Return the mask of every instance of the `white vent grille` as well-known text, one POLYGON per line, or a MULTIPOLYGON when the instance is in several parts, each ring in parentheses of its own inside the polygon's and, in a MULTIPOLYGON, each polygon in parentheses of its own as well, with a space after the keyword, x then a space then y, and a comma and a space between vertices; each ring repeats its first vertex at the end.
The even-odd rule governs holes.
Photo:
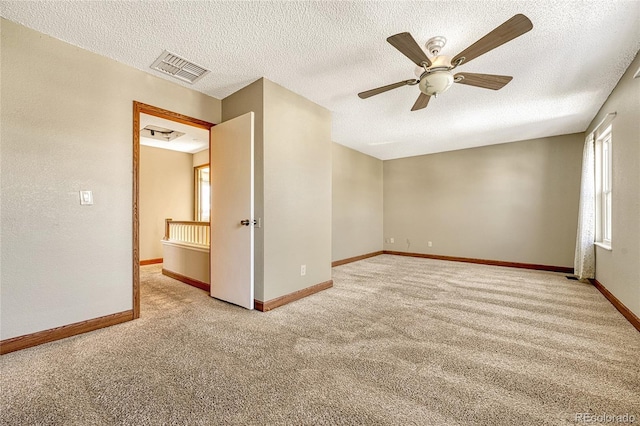
POLYGON ((200 79, 210 71, 200 66, 186 60, 176 55, 165 50, 151 66, 150 68, 163 72, 183 81, 193 84, 200 79))

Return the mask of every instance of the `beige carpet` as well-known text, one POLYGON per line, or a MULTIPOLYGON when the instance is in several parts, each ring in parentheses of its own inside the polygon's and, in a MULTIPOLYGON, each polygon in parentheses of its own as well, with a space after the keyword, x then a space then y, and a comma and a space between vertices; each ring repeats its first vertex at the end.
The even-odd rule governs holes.
POLYGON ((561 274, 384 255, 334 268, 334 288, 267 313, 248 311, 212 299, 204 292, 160 275, 160 264, 142 268, 142 319, 0 357, 2 377, 0 422, 4 425, 215 425, 219 424, 356 425, 557 425, 576 424, 576 413, 622 415, 629 412, 640 422, 640 335, 592 286, 568 280, 561 274))

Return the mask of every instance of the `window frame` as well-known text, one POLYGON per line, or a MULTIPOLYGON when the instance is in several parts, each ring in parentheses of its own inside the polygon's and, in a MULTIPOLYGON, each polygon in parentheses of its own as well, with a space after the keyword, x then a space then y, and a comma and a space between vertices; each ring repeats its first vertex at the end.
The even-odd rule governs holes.
MULTIPOLYGON (((202 201, 201 198, 201 183, 200 174, 203 169, 210 169, 209 163, 194 167, 194 221, 199 221, 210 222, 210 216, 211 212, 209 210, 209 218, 206 220, 201 220, 203 219, 201 215, 202 211, 201 206, 202 201)), ((209 192, 211 189, 209 180, 209 182, 209 192)), ((210 170, 209 175, 210 177, 210 170)))
POLYGON ((600 127, 595 133, 595 179, 596 223, 595 244, 605 249, 612 250, 612 182, 613 178, 612 167, 612 123, 607 123, 601 131, 600 127))

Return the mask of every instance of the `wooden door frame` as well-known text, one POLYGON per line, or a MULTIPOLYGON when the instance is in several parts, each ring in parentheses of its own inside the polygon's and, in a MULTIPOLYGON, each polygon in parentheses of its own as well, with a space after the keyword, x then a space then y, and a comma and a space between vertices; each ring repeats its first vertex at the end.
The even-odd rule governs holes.
POLYGON ((136 101, 133 101, 133 207, 132 211, 133 229, 132 234, 133 246, 133 290, 132 294, 133 302, 133 319, 139 318, 140 314, 140 281, 139 236, 139 178, 140 156, 140 114, 142 113, 200 128, 210 131, 214 124, 178 113, 153 106, 136 101))

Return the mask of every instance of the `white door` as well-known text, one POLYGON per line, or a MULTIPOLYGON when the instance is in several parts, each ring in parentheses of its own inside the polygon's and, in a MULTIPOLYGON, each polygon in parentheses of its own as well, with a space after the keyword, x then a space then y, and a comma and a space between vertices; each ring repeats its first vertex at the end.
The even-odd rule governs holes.
POLYGON ((210 155, 211 213, 211 242, 210 246, 211 266, 211 296, 249 309, 254 309, 254 144, 254 113, 250 112, 211 128, 210 155))

